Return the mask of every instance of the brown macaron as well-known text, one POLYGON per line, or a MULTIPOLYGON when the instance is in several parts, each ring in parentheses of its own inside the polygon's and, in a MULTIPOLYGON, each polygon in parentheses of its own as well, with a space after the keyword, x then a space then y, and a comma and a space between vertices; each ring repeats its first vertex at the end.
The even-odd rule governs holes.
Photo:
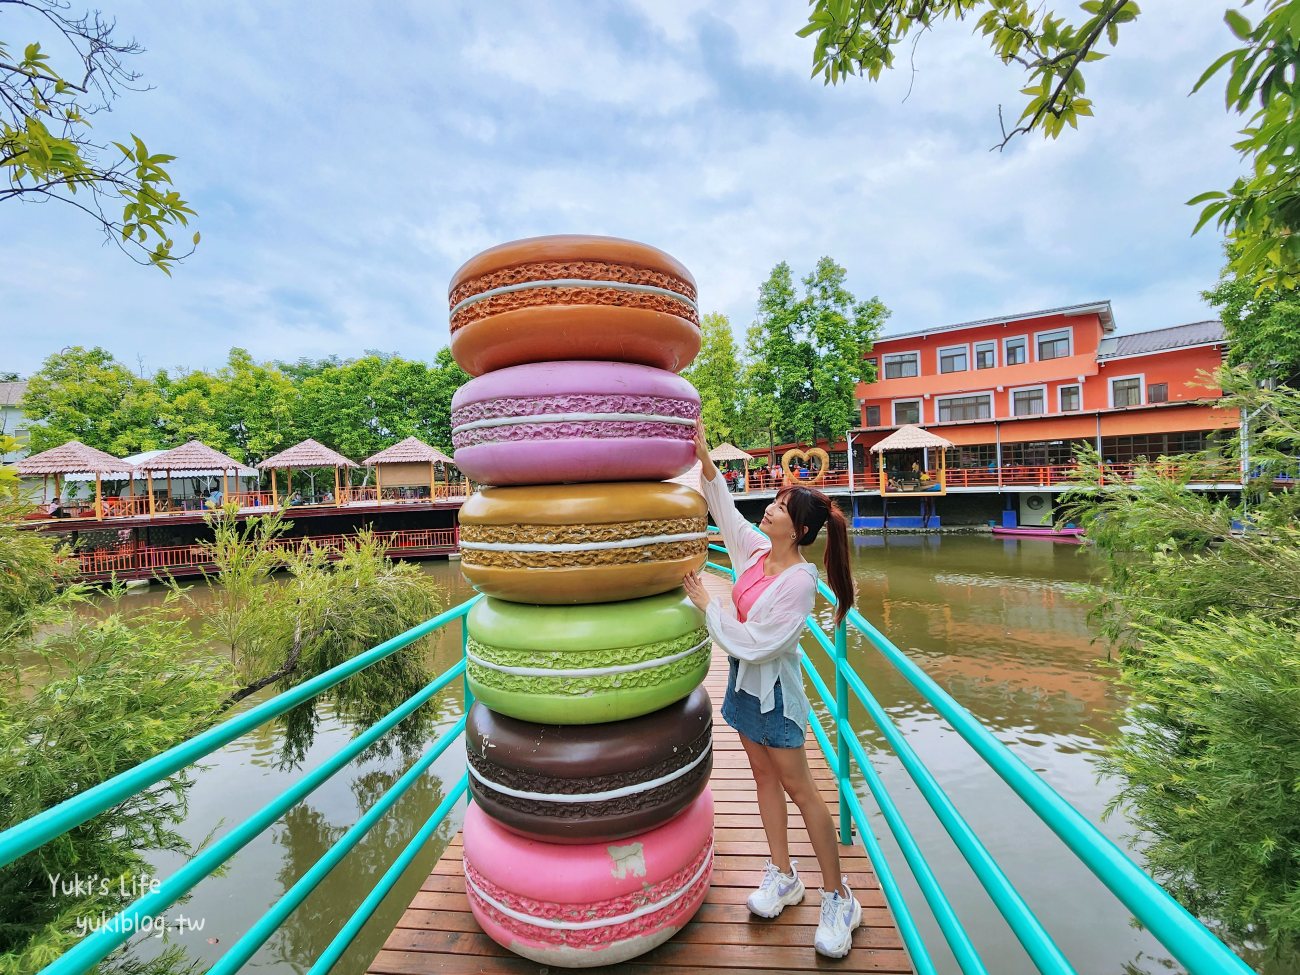
POLYGON ((508 366, 540 361, 601 360, 637 363, 677 372, 689 365, 699 351, 701 339, 695 280, 684 266, 665 252, 645 244, 619 238, 581 235, 552 235, 500 244, 469 259, 453 276, 449 289, 451 351, 458 364, 473 377, 508 366))

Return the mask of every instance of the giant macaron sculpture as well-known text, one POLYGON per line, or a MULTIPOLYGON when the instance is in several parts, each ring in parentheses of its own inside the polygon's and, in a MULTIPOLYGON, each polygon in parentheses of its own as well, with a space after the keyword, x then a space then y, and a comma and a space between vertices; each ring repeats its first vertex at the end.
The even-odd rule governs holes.
POLYGON ((526 958, 566 968, 625 962, 665 941, 690 920, 707 892, 712 874, 712 706, 702 686, 712 652, 702 615, 680 589, 683 575, 703 566, 707 556, 707 506, 697 491, 663 481, 690 469, 699 396, 675 371, 688 365, 700 346, 694 279, 674 258, 652 247, 625 240, 567 235, 504 243, 470 259, 454 276, 449 293, 453 357, 474 378, 456 393, 451 407, 456 466, 483 486, 460 509, 461 565, 465 577, 484 595, 468 616, 467 683, 476 700, 467 717, 466 742, 473 799, 463 826, 466 891, 474 915, 489 937, 526 958))

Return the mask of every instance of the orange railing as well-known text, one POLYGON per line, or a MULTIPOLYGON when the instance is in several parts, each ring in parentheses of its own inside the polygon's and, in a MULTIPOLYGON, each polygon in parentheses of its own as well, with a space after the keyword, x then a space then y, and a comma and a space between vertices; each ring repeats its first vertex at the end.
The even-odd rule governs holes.
MULTIPOLYGON (((430 501, 428 487, 383 487, 382 492, 382 503, 426 503, 430 501)), ((467 481, 434 484, 433 500, 466 498, 471 492, 467 481)), ((366 486, 340 489, 339 496, 341 503, 369 502, 374 503, 379 498, 375 486, 366 486)))
MULTIPOLYGON (((209 553, 201 543, 181 546, 138 546, 126 545, 78 552, 82 575, 105 575, 112 572, 128 574, 189 568, 206 568, 212 565, 209 553)), ((458 546, 458 529, 406 530, 376 533, 376 537, 385 545, 387 551, 399 555, 404 551, 444 549, 451 552, 458 546)), ((285 551, 298 551, 311 547, 333 551, 340 551, 354 535, 333 534, 325 536, 277 539, 272 543, 275 548, 285 551)))

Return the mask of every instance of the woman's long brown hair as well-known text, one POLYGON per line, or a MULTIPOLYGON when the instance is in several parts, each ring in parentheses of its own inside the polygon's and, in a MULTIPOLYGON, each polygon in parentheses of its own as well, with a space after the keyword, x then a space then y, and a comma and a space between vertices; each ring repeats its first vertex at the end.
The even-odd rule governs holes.
POLYGON ((799 485, 782 487, 775 499, 785 503, 787 512, 800 535, 796 542, 800 547, 813 543, 824 524, 828 533, 824 565, 829 586, 836 598, 835 625, 840 623, 854 603, 854 589, 849 563, 846 518, 827 495, 816 489, 799 485))

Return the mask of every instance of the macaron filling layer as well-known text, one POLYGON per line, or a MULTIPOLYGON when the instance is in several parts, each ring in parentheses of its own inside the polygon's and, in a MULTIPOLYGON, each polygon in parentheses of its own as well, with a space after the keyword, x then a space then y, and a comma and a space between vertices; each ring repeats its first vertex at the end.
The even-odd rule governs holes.
POLYGON ((571 568, 583 566, 663 562, 691 558, 707 551, 707 525, 704 517, 586 525, 477 525, 461 522, 460 539, 463 565, 511 568, 571 568))
POLYGON ((611 304, 665 311, 683 318, 698 326, 698 310, 695 287, 680 277, 660 271, 601 261, 544 261, 524 264, 487 273, 462 282, 453 289, 449 297, 452 332, 482 318, 517 308, 551 304, 611 304))
POLYGON ((452 411, 453 446, 458 449, 483 443, 568 439, 607 439, 619 437, 637 437, 692 440, 699 409, 698 403, 665 397, 625 395, 571 394, 571 395, 494 398, 464 405, 452 411))

